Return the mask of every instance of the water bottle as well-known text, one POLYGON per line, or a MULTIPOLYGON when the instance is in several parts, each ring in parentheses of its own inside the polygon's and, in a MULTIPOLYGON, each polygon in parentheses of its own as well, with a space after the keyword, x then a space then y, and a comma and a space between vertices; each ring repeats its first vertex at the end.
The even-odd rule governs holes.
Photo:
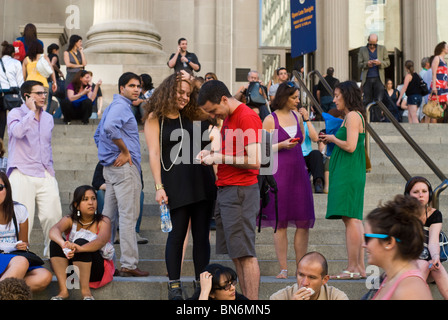
POLYGON ((172 224, 170 216, 170 212, 169 207, 164 203, 166 202, 162 201, 162 205, 160 206, 161 220, 161 230, 166 233, 171 232, 172 228, 172 224))

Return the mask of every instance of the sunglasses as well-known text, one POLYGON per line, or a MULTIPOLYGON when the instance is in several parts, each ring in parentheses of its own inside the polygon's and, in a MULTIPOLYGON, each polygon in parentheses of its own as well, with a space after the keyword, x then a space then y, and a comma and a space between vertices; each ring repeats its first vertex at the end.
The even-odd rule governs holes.
POLYGON ((228 282, 227 282, 225 286, 220 287, 216 287, 215 290, 223 290, 227 291, 230 290, 230 289, 233 284, 234 288, 237 284, 237 280, 232 280, 228 282))
POLYGON ((6 190, 6 186, 1 184, 0 185, 0 192, 4 190, 5 188, 6 190))
POLYGON ((214 78, 212 77, 206 77, 205 80, 214 80, 214 78))
POLYGON ((297 87, 294 82, 290 81, 286 82, 286 83, 289 88, 297 88, 297 87))
POLYGON ((375 44, 370 44, 369 42, 368 46, 372 47, 376 47, 379 45, 375 44))
MULTIPOLYGON (((381 239, 386 239, 392 237, 392 236, 384 234, 364 234, 364 240, 367 245, 370 240, 370 239, 374 238, 381 239)), ((395 238, 397 242, 401 242, 401 240, 397 238, 395 238)))

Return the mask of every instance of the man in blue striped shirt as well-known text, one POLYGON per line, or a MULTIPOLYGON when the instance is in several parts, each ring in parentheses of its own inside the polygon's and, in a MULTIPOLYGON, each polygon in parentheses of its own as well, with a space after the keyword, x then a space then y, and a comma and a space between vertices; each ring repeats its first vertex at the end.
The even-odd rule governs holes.
POLYGON ((139 259, 135 227, 139 215, 140 203, 140 195, 142 187, 141 180, 141 157, 138 125, 131 109, 132 101, 138 100, 141 90, 141 81, 139 76, 133 73, 124 73, 119 80, 119 94, 114 95, 113 101, 105 111, 94 136, 98 149, 98 157, 100 162, 104 167, 103 173, 106 183, 106 190, 103 214, 111 219, 112 231, 112 243, 118 222, 120 233, 121 265, 120 276, 132 276, 136 277, 149 276, 148 272, 140 270, 137 266, 139 259))

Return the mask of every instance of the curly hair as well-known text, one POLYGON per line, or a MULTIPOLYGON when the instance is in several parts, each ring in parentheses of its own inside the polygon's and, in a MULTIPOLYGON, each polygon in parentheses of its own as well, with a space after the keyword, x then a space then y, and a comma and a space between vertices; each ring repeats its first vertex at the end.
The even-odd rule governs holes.
POLYGON ((29 287, 23 279, 13 278, 6 278, 0 282, 0 300, 32 300, 32 293, 29 287))
POLYGON ((164 80, 154 91, 151 97, 144 103, 143 107, 145 111, 144 113, 143 121, 146 121, 150 114, 152 113, 154 118, 162 118, 174 113, 175 114, 179 111, 177 94, 181 87, 182 82, 187 82, 191 89, 190 98, 189 103, 180 111, 181 115, 192 121, 199 121, 208 120, 208 115, 197 106, 198 88, 190 81, 183 79, 181 73, 175 73, 164 80))

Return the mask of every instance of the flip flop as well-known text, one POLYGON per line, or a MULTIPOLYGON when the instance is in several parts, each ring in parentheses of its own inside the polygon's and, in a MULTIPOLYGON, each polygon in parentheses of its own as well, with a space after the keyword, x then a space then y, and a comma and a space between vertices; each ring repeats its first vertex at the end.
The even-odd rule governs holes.
POLYGON ((275 277, 278 279, 288 279, 288 270, 281 270, 281 272, 275 277))
POLYGON ((358 280, 363 279, 363 278, 359 272, 351 272, 347 270, 344 270, 341 274, 333 276, 330 276, 330 279, 333 280, 358 280))

